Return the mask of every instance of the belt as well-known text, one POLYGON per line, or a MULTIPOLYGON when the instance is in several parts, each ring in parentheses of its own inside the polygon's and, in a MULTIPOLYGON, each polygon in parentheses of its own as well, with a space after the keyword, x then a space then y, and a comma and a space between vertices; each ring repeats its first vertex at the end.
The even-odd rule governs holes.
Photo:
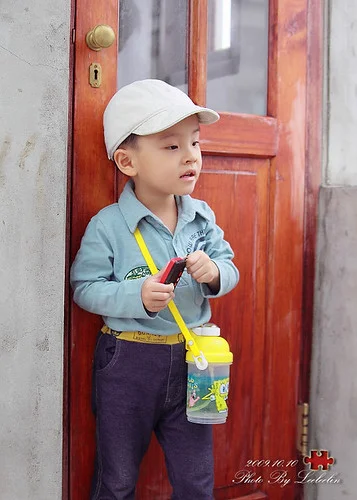
POLYGON ((116 338, 122 340, 151 344, 159 344, 172 345, 185 342, 184 336, 180 333, 171 335, 165 335, 153 334, 145 332, 137 331, 122 332, 113 330, 104 324, 101 330, 102 333, 112 335, 116 338))

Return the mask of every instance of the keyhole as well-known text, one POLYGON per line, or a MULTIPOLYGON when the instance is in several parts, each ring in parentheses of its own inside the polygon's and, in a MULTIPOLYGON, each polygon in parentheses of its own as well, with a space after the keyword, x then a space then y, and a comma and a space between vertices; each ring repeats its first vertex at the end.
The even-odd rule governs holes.
POLYGON ((99 88, 101 85, 102 76, 102 72, 101 65, 98 63, 92 63, 89 68, 89 84, 94 88, 99 88))

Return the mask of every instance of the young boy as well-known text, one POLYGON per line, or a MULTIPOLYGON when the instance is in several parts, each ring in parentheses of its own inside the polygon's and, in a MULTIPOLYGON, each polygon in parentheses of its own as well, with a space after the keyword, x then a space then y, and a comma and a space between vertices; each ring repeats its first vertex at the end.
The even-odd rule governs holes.
POLYGON ((233 253, 207 204, 190 197, 200 174, 202 163, 199 141, 199 123, 213 123, 220 117, 216 112, 195 105, 185 93, 159 80, 144 80, 135 82, 119 90, 110 101, 104 113, 104 134, 108 156, 129 179, 118 201, 102 210, 89 222, 71 271, 71 279, 75 302, 85 310, 102 315, 105 324, 98 337, 94 359, 93 388, 93 404, 96 417, 96 461, 91 496, 91 500, 134 499, 139 467, 154 431, 164 451, 168 473, 175 500, 213 500, 213 485, 212 430, 210 425, 188 423, 186 416, 186 371, 184 339, 167 306, 173 298, 188 327, 195 327, 210 320, 209 298, 222 296, 234 288, 238 281, 238 272, 232 262, 233 253), (159 283, 166 265, 172 257, 187 255, 186 268, 174 293, 174 285, 159 283), (151 275, 133 234, 137 226, 140 230, 159 271, 156 275, 151 275))

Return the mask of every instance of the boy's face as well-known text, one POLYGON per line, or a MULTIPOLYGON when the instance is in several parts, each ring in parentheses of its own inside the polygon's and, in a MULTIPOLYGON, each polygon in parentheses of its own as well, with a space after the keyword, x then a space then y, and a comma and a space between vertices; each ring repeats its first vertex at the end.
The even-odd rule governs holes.
POLYGON ((193 115, 164 131, 146 136, 138 136, 135 147, 130 147, 125 151, 130 159, 130 169, 125 170, 118 165, 123 172, 132 177, 135 183, 135 191, 138 199, 145 199, 149 196, 161 197, 163 199, 171 195, 183 195, 192 193, 198 179, 202 165, 202 160, 199 142, 199 123, 197 115, 193 115))

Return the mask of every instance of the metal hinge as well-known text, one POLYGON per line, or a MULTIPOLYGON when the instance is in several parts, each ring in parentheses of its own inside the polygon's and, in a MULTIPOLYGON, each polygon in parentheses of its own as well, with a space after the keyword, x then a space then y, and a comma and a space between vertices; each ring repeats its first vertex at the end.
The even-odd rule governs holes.
POLYGON ((309 403, 299 403, 298 406, 298 410, 297 433, 297 448, 302 456, 307 456, 308 450, 308 439, 309 417, 309 403))

